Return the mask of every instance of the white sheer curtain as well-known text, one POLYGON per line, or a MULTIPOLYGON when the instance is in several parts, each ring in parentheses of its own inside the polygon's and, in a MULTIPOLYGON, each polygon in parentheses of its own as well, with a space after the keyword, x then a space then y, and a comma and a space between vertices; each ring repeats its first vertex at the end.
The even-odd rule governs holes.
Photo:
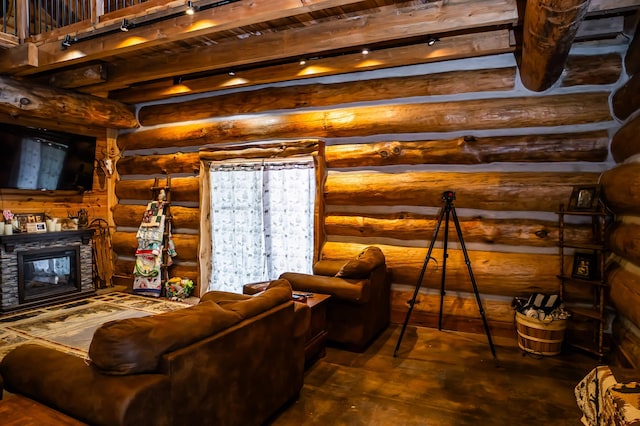
POLYGON ((258 163, 211 163, 209 168, 211 187, 211 217, 212 267, 209 289, 241 293, 243 284, 274 279, 285 271, 311 272, 313 253, 315 177, 312 159, 301 161, 266 161, 258 163))

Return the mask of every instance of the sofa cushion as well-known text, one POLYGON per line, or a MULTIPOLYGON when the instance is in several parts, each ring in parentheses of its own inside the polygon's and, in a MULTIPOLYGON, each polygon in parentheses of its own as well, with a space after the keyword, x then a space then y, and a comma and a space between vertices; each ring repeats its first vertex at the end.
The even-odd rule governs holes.
POLYGON ((341 269, 337 272, 336 277, 349 278, 366 278, 377 267, 385 263, 385 258, 383 252, 377 247, 371 246, 366 248, 356 256, 356 258, 347 261, 341 269))
POLYGON ((265 291, 252 296, 243 295, 243 298, 236 297, 226 300, 217 300, 218 304, 225 309, 235 312, 243 319, 254 316, 270 309, 282 303, 292 300, 292 292, 290 283, 284 279, 278 279, 271 282, 265 291))
POLYGON ((93 366, 107 374, 122 375, 157 371, 161 356, 166 353, 186 346, 239 322, 242 318, 235 312, 224 309, 213 302, 204 302, 191 307, 156 315, 112 321, 105 323, 96 330, 91 342, 88 355, 93 366))

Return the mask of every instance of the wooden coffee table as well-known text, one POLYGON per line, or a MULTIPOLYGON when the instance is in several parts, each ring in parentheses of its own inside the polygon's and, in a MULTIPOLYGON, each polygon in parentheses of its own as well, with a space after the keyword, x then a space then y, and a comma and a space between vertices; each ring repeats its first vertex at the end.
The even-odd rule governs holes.
POLYGON ((309 329, 305 341, 305 366, 309 367, 318 359, 323 357, 326 351, 327 325, 327 303, 331 296, 326 294, 295 292, 294 290, 294 294, 298 294, 307 295, 306 304, 310 307, 311 315, 311 319, 309 329))
MULTIPOLYGON (((293 291, 293 295, 301 295, 306 297, 305 303, 310 307, 311 317, 309 329, 305 338, 305 366, 309 367, 318 359, 325 355, 327 332, 327 302, 331 297, 331 295, 318 293, 310 293, 297 291, 293 291)), ((243 294, 252 295, 258 294, 265 290, 271 281, 262 282, 251 283, 243 285, 243 294)))

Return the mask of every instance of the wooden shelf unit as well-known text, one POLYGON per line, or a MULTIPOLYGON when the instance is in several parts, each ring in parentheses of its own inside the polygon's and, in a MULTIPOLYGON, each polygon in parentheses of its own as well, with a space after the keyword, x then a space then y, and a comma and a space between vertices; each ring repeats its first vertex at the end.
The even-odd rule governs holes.
POLYGON ((561 204, 557 213, 559 233, 558 242, 560 261, 560 272, 557 276, 561 283, 560 294, 565 307, 572 315, 572 321, 582 320, 591 327, 590 333, 568 332, 567 342, 574 347, 595 354, 601 361, 608 351, 608 344, 605 340, 606 310, 608 291, 608 283, 606 279, 605 266, 607 254, 606 237, 605 232, 611 221, 611 216, 602 203, 598 200, 598 207, 593 211, 567 211, 564 204, 561 204), (566 216, 576 216, 589 217, 591 221, 591 241, 586 243, 565 240, 565 222, 566 216), (570 271, 566 271, 565 260, 565 249, 574 249, 574 263, 576 253, 585 253, 593 256, 596 269, 592 277, 578 277, 573 274, 573 266, 570 271), (567 290, 570 285, 576 288, 587 286, 591 296, 591 301, 582 300, 578 301, 572 299, 567 290))

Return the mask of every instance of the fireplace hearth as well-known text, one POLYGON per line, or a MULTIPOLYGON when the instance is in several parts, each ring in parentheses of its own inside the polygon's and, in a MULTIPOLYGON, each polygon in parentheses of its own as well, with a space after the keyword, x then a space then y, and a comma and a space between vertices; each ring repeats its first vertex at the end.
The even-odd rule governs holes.
POLYGON ((85 230, 56 232, 43 234, 32 234, 26 233, 0 237, 0 312, 14 311, 39 306, 44 306, 94 295, 95 291, 92 275, 92 251, 90 240, 94 230, 85 230))

